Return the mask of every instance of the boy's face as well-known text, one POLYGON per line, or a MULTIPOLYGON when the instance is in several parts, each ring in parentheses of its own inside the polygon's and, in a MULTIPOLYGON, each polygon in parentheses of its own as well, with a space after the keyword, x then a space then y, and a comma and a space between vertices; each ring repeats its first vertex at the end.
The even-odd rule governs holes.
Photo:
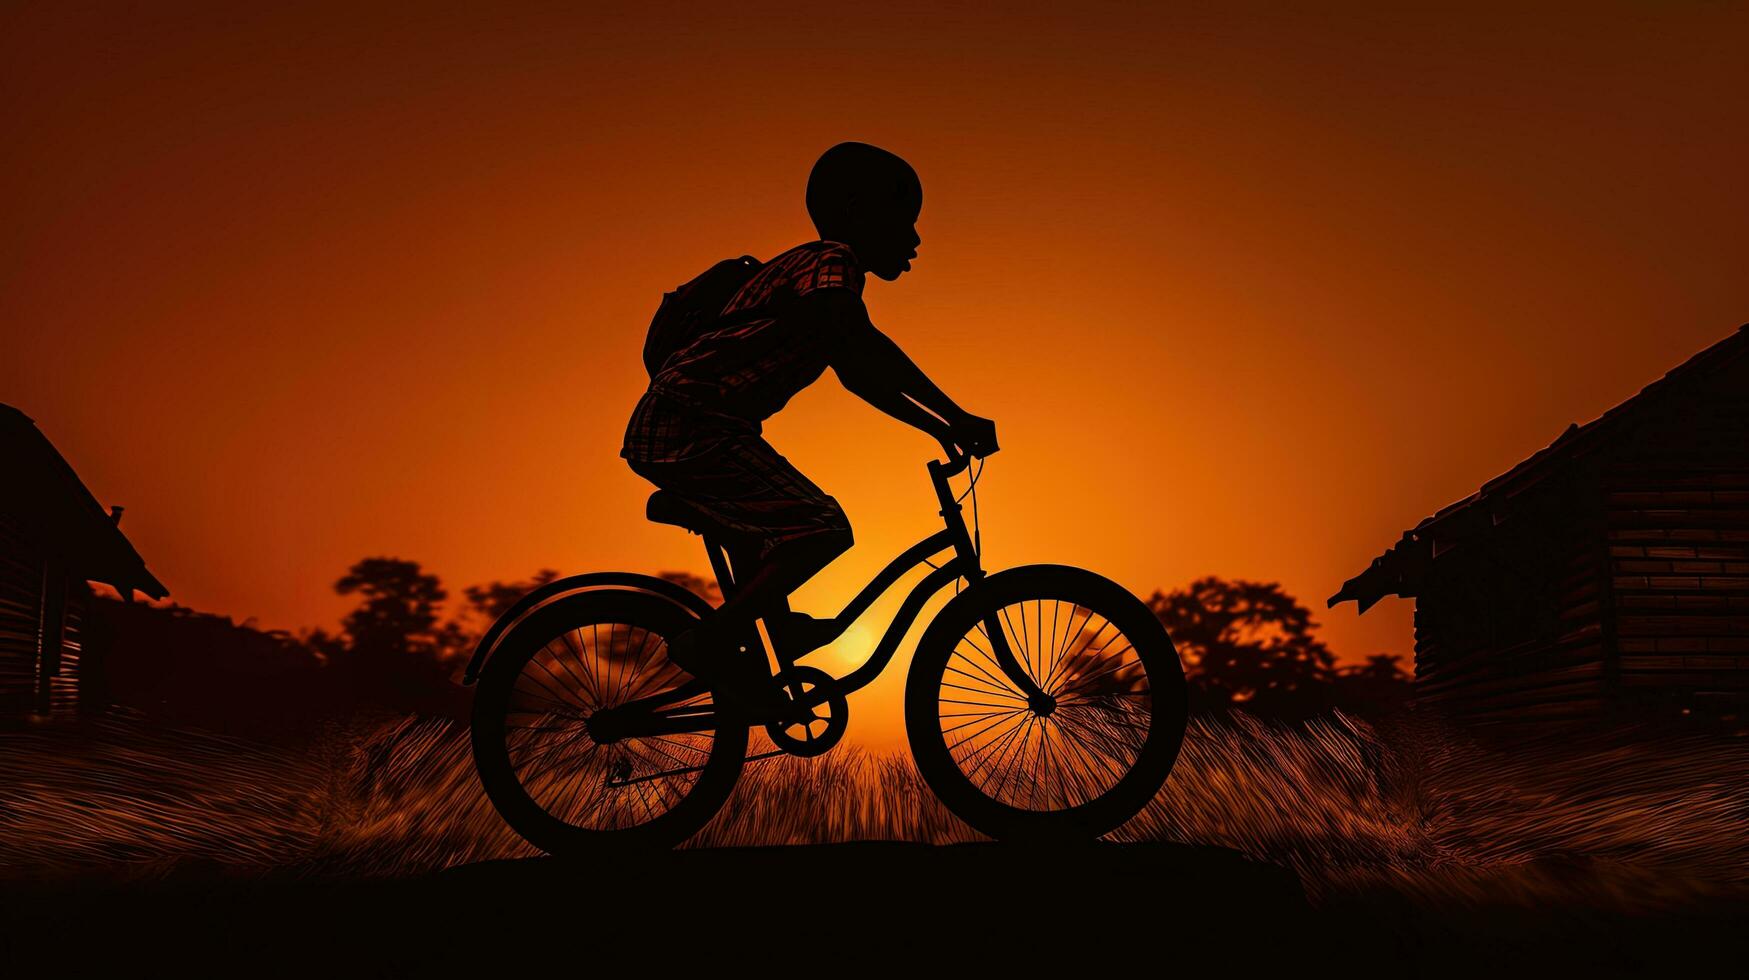
POLYGON ((910 261, 916 257, 920 239, 915 228, 920 213, 921 195, 920 191, 896 194, 883 200, 868 200, 868 207, 858 208, 848 242, 867 271, 884 280, 891 282, 910 269, 910 261))

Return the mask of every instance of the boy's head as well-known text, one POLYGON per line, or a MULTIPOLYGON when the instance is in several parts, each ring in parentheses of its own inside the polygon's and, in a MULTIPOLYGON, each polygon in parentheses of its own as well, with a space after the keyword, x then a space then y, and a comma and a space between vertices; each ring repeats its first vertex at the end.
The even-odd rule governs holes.
POLYGON ((862 142, 842 142, 828 149, 813 166, 806 191, 806 207, 821 238, 849 244, 866 270, 890 282, 909 269, 920 240, 915 230, 922 194, 919 178, 911 166, 895 154, 862 142))

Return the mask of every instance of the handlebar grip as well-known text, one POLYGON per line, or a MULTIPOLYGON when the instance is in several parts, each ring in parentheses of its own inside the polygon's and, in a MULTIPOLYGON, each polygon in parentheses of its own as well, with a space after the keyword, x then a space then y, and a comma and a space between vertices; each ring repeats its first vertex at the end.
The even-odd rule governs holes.
POLYGON ((944 478, 954 476, 966 470, 970 463, 970 457, 964 453, 951 456, 947 461, 937 460, 930 460, 927 467, 931 473, 944 478))

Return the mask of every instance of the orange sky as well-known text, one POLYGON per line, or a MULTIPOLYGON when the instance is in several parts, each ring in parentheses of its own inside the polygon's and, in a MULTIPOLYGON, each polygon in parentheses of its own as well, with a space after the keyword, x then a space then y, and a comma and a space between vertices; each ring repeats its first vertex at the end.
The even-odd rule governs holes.
MULTIPOLYGON (((765 257, 812 236, 801 202, 807 167, 833 141, 865 139, 910 158, 926 185, 916 271, 866 292, 873 318, 966 407, 999 420, 1002 444, 980 489, 990 566, 1051 560, 1092 566, 1142 594, 1205 574, 1278 580, 1312 607, 1339 656, 1409 651, 1409 603, 1389 600, 1363 618, 1321 601, 1408 527, 1749 319, 1749 125, 1749 8, 1732 4, 1587 3, 1531 15, 1520 4, 1270 12, 1225 2, 1169 11, 1082 4, 856 6, 839 15, 785 4, 582 13, 557 5, 474 13, 255 12, 252 5, 74 13, 57 4, 0 13, 0 179, 8 214, 0 236, 0 398, 34 416, 103 502, 128 505, 125 529, 179 602, 283 628, 332 624, 347 606, 329 587, 353 560, 373 553, 417 559, 458 587, 535 570, 701 568, 697 539, 640 519, 646 486, 615 457, 626 417, 642 385, 641 334, 661 293, 716 259, 745 252, 765 257)), ((766 426, 770 441, 847 506, 859 546, 797 595, 800 607, 823 613, 935 520, 922 467, 934 444, 856 401, 827 377, 766 426)), ((867 738, 897 733, 897 669, 862 698, 867 738)))

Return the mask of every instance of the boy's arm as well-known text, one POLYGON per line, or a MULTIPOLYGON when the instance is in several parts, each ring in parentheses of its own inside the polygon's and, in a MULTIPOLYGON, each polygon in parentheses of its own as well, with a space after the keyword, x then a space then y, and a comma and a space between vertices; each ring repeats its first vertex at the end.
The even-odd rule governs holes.
POLYGON ((881 411, 930 435, 947 447, 951 446, 950 436, 951 428, 945 421, 932 414, 894 388, 881 383, 868 373, 834 362, 834 369, 844 387, 881 411))
POLYGON ((819 290, 808 298, 819 305, 824 327, 835 337, 831 362, 844 387, 882 411, 935 437, 952 455, 956 442, 962 449, 995 448, 993 424, 963 410, 935 385, 892 340, 873 325, 860 298, 849 290, 819 290))

